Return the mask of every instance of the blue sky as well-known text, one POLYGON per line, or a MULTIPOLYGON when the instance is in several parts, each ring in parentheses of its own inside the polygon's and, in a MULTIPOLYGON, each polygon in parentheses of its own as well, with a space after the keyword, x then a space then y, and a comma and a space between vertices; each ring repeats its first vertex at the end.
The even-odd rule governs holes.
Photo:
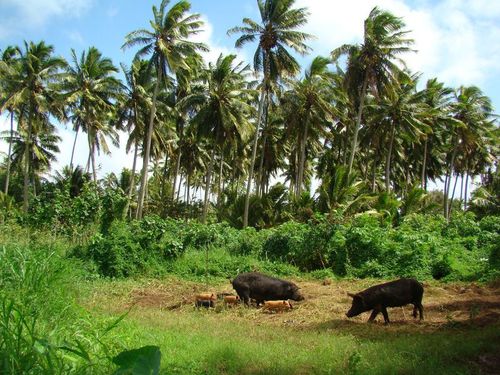
MULTIPOLYGON (((452 87, 476 84, 491 98, 498 113, 500 106, 500 1, 488 0, 349 0, 295 0, 298 6, 308 7, 310 13, 309 24, 303 29, 317 37, 310 44, 314 50, 312 54, 298 60, 305 66, 317 54, 326 55, 334 48, 344 43, 352 43, 361 41, 364 20, 375 4, 403 18, 411 32, 418 52, 405 57, 408 65, 413 71, 422 71, 424 83, 427 78, 437 77, 452 87)), ((79 53, 90 46, 96 46, 106 56, 112 58, 117 67, 120 62, 129 65, 135 50, 124 51, 120 48, 127 33, 138 28, 149 28, 153 4, 159 5, 159 1, 129 0, 0 0, 0 12, 2 19, 0 26, 0 50, 11 44, 22 44, 23 40, 44 41, 55 46, 56 53, 68 58, 71 47, 79 53)), ((192 11, 201 14, 205 22, 204 32, 197 38, 209 45, 212 50, 206 57, 213 60, 221 53, 237 53, 241 59, 250 62, 255 46, 236 52, 233 47, 236 37, 227 37, 226 32, 229 28, 240 24, 243 16, 258 20, 259 16, 255 0, 192 0, 192 11)), ((119 171, 122 167, 131 165, 131 156, 121 150, 114 150, 113 157, 100 156, 101 175, 110 171, 119 171)), ((60 156, 56 168, 68 163, 72 136, 69 124, 60 126, 60 134, 63 138, 60 156)), ((84 164, 88 153, 83 137, 77 145, 77 162, 84 164)), ((7 121, 4 116, 0 120, 0 130, 7 130, 7 121)), ((5 151, 5 144, 0 144, 0 151, 5 151)), ((122 136, 121 143, 127 140, 122 136)))

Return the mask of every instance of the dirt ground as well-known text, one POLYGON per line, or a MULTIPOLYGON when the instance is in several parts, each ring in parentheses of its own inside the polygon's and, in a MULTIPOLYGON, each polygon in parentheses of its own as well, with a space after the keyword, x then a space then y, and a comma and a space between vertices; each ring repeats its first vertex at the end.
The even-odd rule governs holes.
MULTIPOLYGON (((472 283, 424 283, 424 295, 423 302, 425 318, 423 322, 412 318, 412 305, 388 309, 390 319, 393 327, 412 325, 418 325, 419 329, 431 330, 446 326, 472 325, 483 326, 500 322, 500 286, 485 286, 472 283)), ((303 328, 320 325, 335 328, 340 325, 354 323, 365 323, 370 313, 364 313, 349 320, 345 315, 351 304, 351 298, 347 296, 347 292, 357 292, 380 282, 371 280, 315 281, 294 280, 300 287, 306 299, 300 302, 292 302, 293 310, 281 313, 264 312, 259 308, 246 309, 242 306, 227 307, 219 300, 214 311, 223 312, 231 318, 255 319, 258 324, 287 325, 303 328)), ((157 309, 180 313, 194 310, 193 298, 195 294, 203 292, 224 293, 235 293, 230 284, 226 283, 208 287, 201 283, 181 281, 174 279, 167 279, 162 281, 152 281, 124 292, 113 308, 119 310, 134 307, 133 309, 157 309)), ((377 317, 377 324, 382 324, 383 318, 381 314, 377 317)))

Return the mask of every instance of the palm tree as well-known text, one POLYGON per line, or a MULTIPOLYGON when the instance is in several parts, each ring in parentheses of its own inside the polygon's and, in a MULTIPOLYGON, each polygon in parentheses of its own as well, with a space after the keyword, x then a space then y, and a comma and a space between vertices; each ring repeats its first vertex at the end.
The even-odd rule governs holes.
POLYGON ((211 140, 212 144, 212 150, 206 178, 204 204, 202 218, 202 222, 206 221, 208 206, 208 198, 215 157, 216 148, 218 148, 222 158, 224 146, 230 146, 239 142, 244 142, 250 131, 250 125, 248 117, 253 111, 249 103, 253 94, 253 90, 247 88, 246 77, 249 69, 240 63, 233 66, 236 55, 225 56, 221 54, 214 65, 210 64, 207 73, 207 84, 204 91, 194 93, 185 99, 186 106, 200 108, 192 121, 197 124, 199 137, 211 140))
MULTIPOLYGON (((451 205, 449 199, 451 180, 456 171, 457 163, 457 156, 463 156, 466 163, 468 159, 474 155, 477 150, 480 139, 484 138, 485 132, 491 122, 493 114, 493 109, 491 101, 478 87, 473 86, 467 87, 462 86, 455 91, 455 101, 452 105, 453 118, 458 121, 457 125, 449 129, 449 145, 451 153, 448 156, 448 168, 446 173, 444 197, 444 217, 449 220, 451 209, 451 205)), ((468 170, 470 166, 466 165, 464 169, 468 170)))
POLYGON ((326 124, 332 121, 333 107, 331 104, 333 99, 332 95, 333 91, 331 78, 334 76, 328 71, 327 66, 331 63, 329 59, 319 56, 312 61, 310 66, 305 73, 305 77, 300 81, 294 83, 293 87, 287 94, 293 97, 289 100, 294 103, 294 110, 289 113, 290 117, 294 117, 296 121, 289 121, 290 124, 296 123, 299 127, 297 136, 298 140, 298 172, 296 184, 296 195, 300 196, 304 182, 304 172, 306 160, 306 147, 311 133, 315 133, 317 140, 320 136, 325 137, 326 124))
MULTIPOLYGON (((14 126, 14 117, 16 106, 15 100, 13 100, 18 89, 17 85, 14 84, 16 75, 18 74, 19 68, 19 61, 20 51, 18 47, 9 46, 2 52, 2 56, 0 62, 0 114, 6 109, 10 115, 10 140, 14 139, 13 138, 14 126)), ((6 175, 4 193, 7 196, 9 189, 10 171, 12 147, 12 142, 10 141, 7 155, 6 175)))
MULTIPOLYGON (((434 78, 428 80, 425 88, 422 93, 424 102, 427 106, 426 115, 423 120, 429 127, 429 132, 423 135, 423 150, 417 150, 417 154, 422 155, 421 170, 421 187, 425 192, 427 189, 427 183, 429 172, 437 168, 428 165, 432 164, 436 164, 433 149, 441 150, 442 140, 442 130, 453 125, 456 121, 452 116, 450 109, 451 97, 453 90, 444 86, 445 85, 434 78)), ((441 159, 437 162, 441 165, 441 159)))
POLYGON ((421 94, 416 91, 416 87, 418 80, 418 74, 410 75, 404 72, 400 72, 391 90, 386 90, 385 94, 381 99, 375 110, 375 122, 382 126, 386 126, 388 138, 387 143, 384 142, 384 147, 387 147, 385 169, 385 191, 389 193, 391 184, 391 164, 395 143, 400 139, 408 138, 417 141, 422 137, 424 133, 429 132, 428 126, 422 121, 426 108, 424 105, 421 94))
POLYGON ((307 11, 303 8, 292 8, 296 0, 257 0, 261 18, 261 24, 247 18, 242 19, 245 26, 231 28, 227 34, 242 33, 235 43, 235 47, 239 48, 249 42, 253 42, 258 38, 259 42, 255 53, 253 63, 255 71, 263 73, 253 146, 246 191, 245 205, 243 221, 243 227, 247 227, 250 193, 255 163, 259 134, 266 97, 272 82, 283 75, 296 75, 300 69, 299 65, 292 55, 287 51, 287 46, 303 56, 311 49, 304 43, 312 36, 296 30, 307 22, 307 11))
POLYGON ((167 11, 168 0, 162 0, 159 9, 153 6, 153 18, 151 22, 152 30, 140 29, 127 34, 123 48, 128 48, 138 45, 144 45, 136 54, 136 59, 151 54, 150 65, 155 67, 157 77, 154 90, 151 110, 144 149, 142 173, 137 212, 137 218, 142 217, 143 207, 146 188, 148 167, 158 93, 160 88, 169 71, 175 73, 179 68, 189 69, 186 61, 189 56, 208 49, 201 43, 197 43, 187 40, 191 36, 198 33, 203 23, 199 18, 199 14, 189 14, 191 6, 188 1, 182 0, 175 4, 167 11))
POLYGON ((133 164, 130 176, 128 195, 128 204, 130 204, 136 187, 135 179, 136 163, 140 145, 142 145, 145 137, 145 132, 147 117, 151 110, 152 102, 152 94, 154 82, 150 74, 148 62, 143 60, 135 60, 129 69, 123 64, 121 65, 125 78, 125 93, 118 109, 117 120, 123 128, 127 129, 129 136, 126 146, 126 152, 128 153, 133 144, 134 148, 133 164))
POLYGON ((176 74, 176 86, 171 95, 175 108, 175 118, 176 132, 179 138, 175 152, 176 161, 172 186, 171 199, 174 200, 175 188, 177 185, 177 178, 179 174, 182 154, 182 147, 180 147, 183 141, 185 134, 185 129, 188 122, 188 118, 192 115, 188 110, 183 109, 179 103, 191 93, 192 91, 197 89, 203 66, 203 61, 200 55, 192 55, 188 57, 188 62, 189 69, 179 69, 176 74))
POLYGON ((397 75, 400 70, 398 63, 404 66, 404 61, 397 57, 402 53, 410 51, 409 46, 413 43, 412 39, 405 38, 408 31, 403 30, 405 25, 401 18, 396 17, 390 13, 374 7, 364 23, 364 39, 362 45, 353 45, 345 44, 331 52, 332 58, 336 62, 341 55, 347 55, 347 66, 346 83, 357 107, 357 111, 348 167, 348 174, 351 173, 358 142, 358 135, 361 124, 366 98, 368 91, 372 92, 377 96, 383 91, 384 87, 395 81, 397 75))
POLYGON ((11 158, 12 160, 12 168, 15 170, 20 170, 27 165, 29 165, 28 177, 35 187, 40 174, 49 170, 52 162, 56 161, 56 155, 59 151, 58 143, 61 141, 61 138, 55 134, 55 127, 49 123, 43 123, 35 120, 32 124, 31 135, 29 139, 26 133, 27 129, 22 128, 19 132, 14 130, 12 138, 5 134, 4 139, 7 138, 12 143, 13 147, 11 158), (28 156, 28 161, 24 160, 28 156))
POLYGON ((66 64, 64 60, 53 56, 53 47, 42 42, 36 44, 32 42, 24 42, 24 49, 20 52, 18 69, 11 81, 17 90, 10 96, 8 103, 15 103, 20 106, 19 113, 20 130, 18 135, 25 137, 26 147, 24 147, 24 158, 23 208, 26 213, 29 207, 29 182, 30 160, 29 153, 33 148, 31 144, 33 134, 33 126, 35 122, 40 125, 49 125, 49 114, 62 117, 56 98, 54 88, 61 76, 60 71, 66 64), (21 124, 26 124, 27 128, 22 128, 21 124))
POLYGON ((106 153, 110 153, 106 141, 106 136, 111 137, 113 143, 117 145, 117 134, 110 122, 115 106, 115 102, 120 98, 123 87, 119 79, 112 75, 118 71, 109 58, 105 58, 95 47, 90 47, 87 52, 83 51, 78 59, 75 51, 71 50, 72 61, 73 65, 67 67, 67 74, 62 86, 72 114, 71 118, 76 132, 70 162, 70 168, 73 168, 73 158, 77 136, 80 129, 88 134, 89 158, 92 163, 93 181, 97 181, 95 161, 95 151, 102 148, 106 153))

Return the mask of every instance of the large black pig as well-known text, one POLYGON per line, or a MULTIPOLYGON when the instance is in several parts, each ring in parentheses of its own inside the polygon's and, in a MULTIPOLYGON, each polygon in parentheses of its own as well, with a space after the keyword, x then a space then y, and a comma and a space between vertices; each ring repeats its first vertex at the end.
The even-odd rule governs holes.
POLYGON ((366 311, 373 310, 368 321, 372 322, 379 313, 382 312, 386 324, 390 322, 387 311, 387 307, 397 307, 412 304, 414 304, 413 315, 416 319, 418 309, 421 321, 423 318, 423 313, 422 298, 424 290, 422 285, 416 279, 401 279, 397 280, 382 284, 376 285, 356 294, 347 293, 353 298, 351 309, 345 314, 350 318, 366 311))
POLYGON ((291 299, 297 301, 303 300, 304 298, 299 291, 298 286, 291 282, 268 276, 256 272, 240 273, 232 282, 233 287, 246 305, 249 305, 250 298, 255 299, 258 305, 268 300, 286 300, 291 299))

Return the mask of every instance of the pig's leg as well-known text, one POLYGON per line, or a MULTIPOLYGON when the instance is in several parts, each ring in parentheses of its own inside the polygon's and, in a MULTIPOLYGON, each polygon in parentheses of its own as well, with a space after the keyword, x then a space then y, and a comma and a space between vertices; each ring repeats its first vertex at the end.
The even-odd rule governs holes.
MULTIPOLYGON (((423 320, 424 319, 423 312, 423 307, 421 303, 419 303, 417 307, 418 307, 419 312, 419 316, 420 320, 423 320)), ((415 316, 416 318, 416 313, 415 316)))
POLYGON ((237 290, 238 294, 240 298, 244 303, 247 307, 249 307, 250 297, 250 291, 248 287, 244 287, 244 288, 237 290))
POLYGON ((419 304, 415 303, 414 305, 413 312, 413 317, 416 318, 417 318, 417 305, 419 304))
POLYGON ((374 308, 369 318, 368 322, 373 322, 376 317, 380 311, 377 307, 375 308, 374 308))
POLYGON ((385 324, 388 324, 390 322, 389 319, 386 307, 384 307, 386 306, 382 307, 381 311, 384 317, 385 324))

